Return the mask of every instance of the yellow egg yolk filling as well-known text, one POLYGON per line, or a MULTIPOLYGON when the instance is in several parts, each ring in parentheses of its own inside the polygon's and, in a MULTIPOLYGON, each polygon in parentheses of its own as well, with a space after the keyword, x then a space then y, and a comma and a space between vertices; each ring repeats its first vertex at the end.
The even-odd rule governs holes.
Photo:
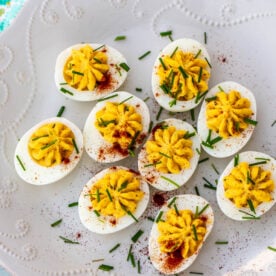
POLYGON ((135 108, 133 106, 123 103, 119 103, 107 102, 104 108, 96 113, 96 119, 95 126, 101 134, 105 140, 113 144, 118 144, 121 149, 128 149, 133 142, 134 138, 137 138, 143 128, 142 123, 142 118, 140 114, 136 112, 135 108))
POLYGON ((189 161, 193 155, 192 144, 192 140, 184 138, 187 131, 183 130, 178 130, 173 126, 167 126, 163 124, 163 125, 154 132, 153 136, 153 140, 147 140, 146 145, 147 158, 149 162, 155 165, 155 167, 159 172, 177 174, 182 170, 190 167, 190 163, 189 161))
POLYGON ((90 45, 86 45, 78 50, 73 49, 71 55, 66 62, 63 71, 63 75, 66 82, 71 86, 81 91, 86 90, 93 91, 99 83, 105 81, 106 77, 105 74, 109 71, 109 66, 107 63, 108 58, 106 54, 102 51, 94 50, 90 45))
POLYGON ((245 120, 253 115, 253 112, 250 107, 251 105, 250 101, 246 98, 242 97, 239 91, 231 90, 228 94, 222 91, 217 93, 213 100, 209 101, 206 107, 206 114, 207 124, 208 128, 218 133, 222 138, 226 138, 230 137, 237 136, 247 128, 248 124, 245 120))
POLYGON ((271 172, 263 170, 260 166, 249 166, 249 164, 245 162, 242 162, 231 170, 230 174, 224 178, 223 182, 224 182, 225 197, 229 199, 239 208, 244 207, 248 207, 249 203, 250 200, 255 208, 262 203, 271 201, 273 199, 271 194, 274 190, 274 183, 271 177, 271 172))
POLYGON ((177 50, 172 56, 166 55, 160 58, 161 63, 158 68, 157 73, 159 77, 160 81, 160 86, 164 92, 176 100, 187 101, 192 99, 204 92, 208 90, 208 79, 210 78, 210 74, 208 70, 207 71, 208 64, 206 60, 195 57, 194 54, 177 50))
POLYGON ((40 165, 45 167, 49 167, 57 165, 64 161, 67 162, 74 149, 74 135, 70 128, 63 124, 58 122, 46 124, 37 129, 32 135, 28 143, 28 147, 30 155, 34 161, 40 165))
POLYGON ((97 211, 102 215, 116 217, 114 218, 119 218, 124 216, 130 212, 132 213, 137 209, 137 205, 144 196, 144 192, 140 188, 140 180, 136 177, 134 173, 126 170, 118 170, 118 171, 106 174, 106 175, 95 183, 90 191, 90 193, 93 209, 97 211))
POLYGON ((160 247, 160 251, 166 253, 172 253, 176 251, 176 250, 180 250, 181 254, 184 259, 189 257, 193 255, 197 250, 199 246, 203 241, 204 237, 206 233, 206 228, 205 221, 199 217, 196 217, 191 210, 179 210, 177 215, 176 210, 171 209, 166 213, 166 217, 165 221, 158 221, 158 229, 160 234, 158 238, 158 242, 160 247))

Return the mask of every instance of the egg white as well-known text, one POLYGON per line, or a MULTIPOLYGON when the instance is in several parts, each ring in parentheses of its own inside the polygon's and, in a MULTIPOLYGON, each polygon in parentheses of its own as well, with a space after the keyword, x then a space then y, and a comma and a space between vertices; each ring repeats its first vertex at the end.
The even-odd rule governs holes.
MULTIPOLYGON (((210 155, 217 158, 221 158, 228 157, 235 154, 239 151, 244 147, 251 137, 255 127, 254 125, 249 124, 247 129, 242 132, 239 136, 235 137, 230 137, 226 139, 223 139, 215 144, 212 148, 207 147, 202 144, 203 149, 210 155)), ((241 96, 249 99, 251 104, 251 108, 254 114, 251 117, 251 119, 256 120, 257 109, 256 102, 255 98, 253 94, 250 90, 239 84, 231 81, 226 81, 228 82, 223 82, 216 85, 208 92, 205 98, 214 97, 219 90, 219 86, 227 93, 233 90, 240 92, 241 96)), ((198 133, 202 141, 206 141, 208 134, 209 130, 206 123, 206 101, 203 101, 198 118, 197 129, 198 129, 198 133)), ((213 139, 218 136, 213 130, 211 139, 213 139)))
MULTIPOLYGON (((95 127, 96 117, 96 113, 105 107, 106 102, 110 102, 119 103, 131 97, 132 97, 124 103, 135 107, 137 113, 141 114, 142 120, 142 124, 143 128, 140 135, 144 134, 146 135, 149 127, 150 121, 150 115, 149 110, 145 102, 137 97, 127 92, 123 91, 120 91, 113 94, 113 95, 117 94, 117 96, 106 100, 98 102, 94 107, 90 113, 86 121, 84 128, 84 143, 86 151, 91 158, 99 162, 105 163, 116 162, 129 156, 127 155, 123 155, 120 153, 113 150, 108 150, 112 148, 112 144, 104 139, 100 133, 95 127)), ((139 146, 138 142, 137 140, 135 147, 139 146)))
POLYGON ((14 163, 16 171, 21 178, 28 183, 36 185, 41 185, 50 184, 59 180, 64 177, 72 171, 76 166, 80 160, 83 150, 83 137, 82 133, 77 126, 68 120, 64 118, 58 117, 54 117, 42 121, 34 126, 26 132, 23 136, 19 141, 15 150, 14 163), (59 164, 52 167, 45 167, 40 165, 33 160, 29 153, 28 147, 28 143, 32 135, 37 129, 46 124, 52 123, 59 122, 67 126, 73 132, 75 137, 75 141, 79 151, 77 154, 75 147, 69 158, 70 162, 66 164, 64 163, 59 164), (18 155, 25 168, 25 172, 22 168, 17 158, 18 155))
MULTIPOLYGON (((177 100, 176 104, 171 107, 169 106, 169 102, 173 99, 169 95, 164 93, 164 92, 160 87, 160 80, 158 74, 157 76, 157 71, 160 64, 159 58, 165 55, 171 55, 174 51, 177 46, 181 50, 185 52, 190 52, 196 55, 201 48, 201 52, 198 57, 202 59, 207 58, 210 63, 211 63, 210 57, 206 49, 202 44, 195 40, 186 38, 182 38, 174 41, 167 45, 159 54, 154 64, 152 75, 152 91, 155 98, 159 105, 165 109, 174 112, 182 112, 187 111, 196 107, 200 103, 202 99, 200 99, 196 104, 195 98, 191 100, 187 101, 183 101, 177 100)), ((210 69, 208 66, 207 69, 210 73, 210 69)))
MULTIPOLYGON (((160 177, 163 176, 172 180, 178 184, 179 186, 183 186, 190 178, 194 172, 198 164, 199 157, 200 157, 196 150, 196 149, 200 150, 200 144, 201 142, 198 135, 193 127, 188 123, 178 119, 171 118, 163 121, 166 125, 176 127, 176 129, 189 131, 189 133, 195 132, 197 134, 190 138, 193 143, 192 146, 193 153, 193 157, 189 160, 190 164, 190 168, 184 169, 177 174, 161 173, 153 166, 146 167, 144 166, 150 163, 147 159, 147 154, 145 144, 142 148, 139 154, 138 159, 138 167, 139 171, 144 179, 155 188, 164 191, 169 191, 174 190, 179 188, 162 178, 160 177)), ((151 133, 148 138, 148 140, 153 140, 153 134, 151 133)))
MULTIPOLYGON (((238 210, 242 210, 258 217, 269 211, 275 203, 276 199, 276 187, 272 193, 273 200, 270 202, 265 202, 261 204, 256 208, 255 207, 256 214, 252 213, 249 207, 237 208, 234 203, 224 196, 225 191, 224 189, 223 180, 226 176, 230 174, 231 171, 234 167, 234 159, 232 159, 223 172, 220 177, 218 182, 216 195, 218 204, 223 213, 231 219, 241 221, 246 221, 242 217, 247 216, 238 210)), ((247 151, 245 152, 239 153, 239 163, 243 162, 254 163, 260 161, 255 159, 256 157, 270 159, 266 164, 257 165, 262 168, 271 172, 271 176, 276 186, 276 163, 275 159, 268 155, 260 152, 252 151, 247 151)))
MULTIPOLYGON (((123 63, 127 63, 125 57, 117 50, 107 45, 104 46, 108 58, 107 63, 109 66, 109 71, 114 81, 113 87, 102 89, 99 92, 96 87, 95 90, 91 91, 88 90, 80 91, 76 89, 68 84, 62 85, 60 84, 66 82, 64 78, 63 73, 64 66, 66 62, 71 55, 72 49, 79 49, 85 46, 87 44, 77 44, 68 48, 61 52, 57 58, 55 68, 55 82, 58 89, 63 95, 73 100, 80 101, 93 101, 106 96, 112 92, 116 90, 122 85, 125 80, 127 76, 127 73, 122 67, 119 74, 114 65, 117 64, 120 68, 119 64, 123 63), (68 93, 64 93, 59 89, 64 88, 74 94, 72 95, 68 93)), ((87 43, 94 49, 99 48, 103 44, 91 43, 87 43)))
MULTIPOLYGON (((179 273, 186 269, 194 262, 198 255, 205 241, 209 235, 213 227, 214 223, 214 214, 212 209, 210 204, 207 209, 202 214, 207 217, 206 228, 206 233, 202 242, 197 250, 193 255, 188 258, 184 259, 181 265, 173 269, 165 268, 165 258, 167 254, 160 251, 158 241, 159 233, 157 223, 153 223, 149 239, 149 255, 152 263, 156 269, 165 274, 174 274, 179 273)), ((198 210, 202 210, 208 203, 205 199, 200 196, 189 194, 175 196, 177 197, 175 203, 178 210, 190 210, 194 213, 196 213, 196 208, 198 205, 198 210)), ((162 218, 165 219, 165 213, 170 209, 168 205, 173 199, 172 197, 159 211, 156 216, 155 221, 162 210, 164 214, 163 214, 162 218)))
MULTIPOLYGON (((80 219, 83 225, 89 230, 95 233, 102 234, 108 234, 116 232, 125 228, 136 222, 130 215, 126 215, 116 220, 116 224, 115 225, 109 222, 110 217, 106 216, 102 216, 98 217, 94 212, 90 197, 86 196, 90 191, 94 184, 108 173, 115 172, 122 169, 125 170, 129 170, 128 168, 121 166, 115 166, 103 170, 90 179, 84 187, 80 195, 78 203, 78 210, 80 219)), ((144 192, 144 196, 138 204, 136 209, 133 214, 137 220, 143 214, 147 207, 149 201, 149 197, 150 193, 147 183, 143 181, 139 174, 135 175, 140 179, 140 189, 144 192)))

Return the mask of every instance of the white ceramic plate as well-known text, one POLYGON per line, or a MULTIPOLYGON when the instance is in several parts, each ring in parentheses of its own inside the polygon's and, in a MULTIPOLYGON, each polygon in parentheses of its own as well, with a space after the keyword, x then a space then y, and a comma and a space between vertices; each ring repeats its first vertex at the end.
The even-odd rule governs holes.
MULTIPOLYGON (((275 118, 276 103, 275 98, 276 81, 274 69, 276 63, 274 27, 276 23, 276 4, 274 0, 262 1, 224 1, 207 0, 200 1, 135 0, 78 0, 45 0, 41 1, 28 1, 13 25, 0 35, 0 195, 0 262, 9 270, 18 275, 39 275, 43 274, 68 275, 107 275, 97 269, 102 263, 114 266, 113 275, 137 275, 137 270, 126 259, 133 235, 141 228, 145 233, 133 246, 132 251, 136 260, 140 259, 142 275, 159 275, 148 260, 147 250, 148 238, 152 223, 146 217, 155 216, 159 207, 150 200, 149 206, 139 222, 117 233, 103 236, 91 233, 83 227, 78 216, 77 207, 67 207, 69 203, 77 201, 83 186, 97 172, 108 166, 92 161, 85 153, 73 172, 55 184, 37 187, 25 183, 17 176, 13 164, 13 153, 18 140, 34 123, 56 115, 61 105, 66 107, 63 116, 74 122, 81 130, 94 103, 76 102, 66 98, 57 91, 54 79, 54 68, 57 55, 65 48, 81 42, 105 43, 119 50, 126 58, 131 69, 126 81, 120 90, 128 91, 143 99, 149 96, 148 104, 154 122, 159 109, 151 91, 151 73, 154 62, 160 50, 170 42, 169 37, 160 37, 159 32, 173 30, 172 39, 190 37, 204 44, 204 32, 207 32, 207 47, 212 63, 212 76, 209 83, 210 87, 222 81, 231 80, 241 83, 255 94, 258 107, 258 124, 249 142, 242 150, 253 150, 275 155, 276 125, 271 126, 275 118), (59 236, 80 242, 76 244, 65 244, 59 236), (60 218, 64 219, 59 226, 53 228, 49 225, 60 218), (127 35, 127 40, 113 41, 117 35, 127 35), (122 244, 115 252, 107 252, 118 243, 122 244), (151 54, 141 60, 137 58, 149 50, 151 54), (142 88, 143 92, 135 92, 136 87, 142 88), (91 262, 96 259, 105 259, 98 262, 91 262)), ((259 220, 240 224, 224 216, 217 205, 215 191, 204 188, 203 176, 212 183, 219 177, 211 167, 212 162, 221 173, 229 162, 229 158, 218 160, 210 157, 208 161, 201 163, 191 179, 177 191, 161 194, 166 199, 176 194, 195 193, 195 185, 203 197, 211 203, 215 216, 215 223, 213 231, 197 259, 187 271, 202 272, 206 275, 257 275, 262 271, 263 275, 274 275, 276 270, 276 254, 266 246, 276 246, 275 206, 259 220), (227 240, 229 245, 215 245, 217 240, 227 240)), ((137 169, 137 159, 130 157, 115 164, 137 169)), ((189 112, 172 115, 177 118, 186 120, 194 125, 189 112)), ((163 111, 160 120, 172 117, 167 111, 163 111)), ((151 197, 156 195, 157 191, 151 188, 151 197)), ((195 110, 196 119, 200 107, 195 110)), ((203 153, 200 158, 206 158, 207 154, 203 153)))

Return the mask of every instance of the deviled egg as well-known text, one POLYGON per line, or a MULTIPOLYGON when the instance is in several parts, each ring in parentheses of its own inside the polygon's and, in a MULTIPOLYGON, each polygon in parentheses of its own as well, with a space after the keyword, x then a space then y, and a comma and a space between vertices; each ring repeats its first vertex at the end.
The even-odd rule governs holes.
POLYGON ((120 87, 126 79, 129 68, 123 55, 115 49, 107 45, 93 43, 91 44, 77 44, 70 47, 61 52, 57 58, 55 69, 55 80, 57 88, 62 94, 71 99, 79 101, 92 101, 103 97, 114 91, 120 87))
POLYGON ((125 228, 133 223, 138 222, 139 217, 142 215, 146 208, 149 200, 149 189, 147 183, 143 181, 138 173, 125 167, 118 166, 106 169, 95 175, 84 187, 79 199, 78 207, 80 219, 84 226, 91 231, 100 234, 106 234, 116 232, 125 228))
POLYGON ((200 103, 208 88, 208 82, 210 77, 211 71, 210 57, 205 47, 197 41, 186 38, 182 38, 174 41, 167 45, 159 54, 154 64, 152 76, 152 88, 153 94, 159 105, 168 110, 174 112, 183 112, 194 108, 200 103))
POLYGON ((249 140, 257 123, 256 118, 257 107, 255 98, 252 92, 240 84, 230 81, 220 83, 213 87, 206 96, 199 114, 197 127, 199 135, 202 141, 202 145, 205 151, 210 155, 219 158, 227 157, 233 155, 243 148, 249 140))
POLYGON ((64 177, 74 169, 80 160, 83 150, 83 137, 81 132, 76 125, 64 118, 54 117, 42 121, 27 131, 19 141, 15 150, 14 161, 15 168, 19 176, 25 181, 31 184, 40 185, 49 184, 59 180, 64 177))
POLYGON ((156 269, 165 274, 174 274, 179 273, 188 268, 196 259, 204 243, 211 231, 214 223, 214 216, 212 208, 206 200, 196 195, 187 194, 185 195, 179 195, 169 200, 167 204, 161 208, 156 217, 151 230, 149 241, 149 255, 152 263, 156 269))
POLYGON ((276 198, 276 191, 275 187, 276 183, 276 161, 268 155, 260 152, 248 151, 236 155, 234 159, 229 163, 220 177, 217 188, 217 198, 218 204, 224 214, 232 219, 241 221, 244 220, 259 219, 259 217, 265 213, 275 204, 276 198))
POLYGON ((134 151, 143 141, 148 131, 150 120, 150 116, 148 108, 144 101, 133 95, 127 92, 121 91, 100 100, 98 102, 92 110, 86 121, 84 129, 84 142, 86 151, 90 157, 99 162, 108 163, 120 160, 130 155, 134 155, 134 151))
POLYGON ((194 172, 198 164, 200 149, 200 140, 194 128, 189 124, 178 119, 171 118, 163 121, 155 126, 141 150, 138 157, 138 168, 143 178, 154 187, 163 191, 169 191, 179 188, 187 182, 194 172))

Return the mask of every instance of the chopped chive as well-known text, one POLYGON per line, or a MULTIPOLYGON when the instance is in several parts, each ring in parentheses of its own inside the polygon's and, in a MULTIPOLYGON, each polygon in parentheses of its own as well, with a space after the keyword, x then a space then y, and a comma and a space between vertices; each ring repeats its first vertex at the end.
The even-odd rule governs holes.
POLYGON ((256 157, 255 160, 260 160, 271 161, 269 160, 271 159, 267 158, 256 157))
POLYGON ((181 186, 172 180, 164 176, 161 176, 161 178, 174 185, 178 188, 181 186))
POLYGON ((131 252, 130 257, 131 263, 133 267, 136 267, 135 258, 134 260, 134 256, 131 252))
POLYGON ((162 58, 160 56, 159 60, 164 70, 167 70, 167 68, 162 58))
POLYGON ((238 133, 240 129, 240 122, 235 122, 235 128, 238 133))
POLYGON ((75 141, 75 139, 72 139, 73 144, 77 154, 79 154, 79 150, 77 145, 75 141))
POLYGON ((59 83, 59 85, 65 85, 69 84, 65 82, 63 83, 59 83))
POLYGON ((209 206, 209 204, 206 204, 198 213, 197 215, 200 216, 209 206))
POLYGON ((110 271, 110 270, 114 269, 114 267, 109 265, 102 264, 97 268, 104 271, 110 271))
POLYGON ((141 230, 137 231, 137 232, 131 239, 135 244, 142 235, 143 235, 144 231, 142 230, 141 230))
POLYGON ((174 50, 170 56, 170 58, 172 58, 178 49, 178 45, 174 50))
POLYGON ((236 154, 234 158, 234 167, 236 167, 239 163, 239 154, 236 154))
POLYGON ((53 145, 57 142, 57 139, 54 140, 40 148, 42 150, 46 149, 52 146, 53 145))
POLYGON ((194 132, 191 133, 187 132, 186 134, 185 132, 184 139, 188 139, 196 135, 196 133, 194 132))
POLYGON ((185 79, 188 78, 188 74, 187 74, 182 66, 179 66, 178 68, 184 79, 185 77, 185 79))
POLYGON ((109 250, 109 253, 111 253, 117 249, 119 246, 120 248, 120 243, 116 244, 113 248, 109 250))
POLYGON ((214 170, 217 174, 217 175, 221 174, 219 172, 213 163, 211 165, 214 170))
POLYGON ((54 227, 58 225, 62 222, 62 219, 60 219, 51 224, 51 227, 54 227))
POLYGON ((119 74, 121 76, 122 76, 121 72, 121 68, 116 64, 115 63, 115 68, 119 74))
POLYGON ((174 197, 170 202, 168 205, 169 208, 174 204, 177 198, 178 197, 174 197))
POLYGON ((100 127, 105 127, 112 123, 115 124, 116 124, 116 120, 114 120, 104 121, 101 117, 99 121, 98 119, 98 123, 100 127))
POLYGON ((148 165, 144 165, 144 169, 146 167, 149 167, 157 165, 162 163, 160 160, 159 162, 147 164, 148 165))
POLYGON ((271 250, 276 252, 276 248, 270 246, 266 247, 271 250))
POLYGON ((249 166, 261 165, 262 164, 267 164, 267 161, 263 160, 265 161, 254 162, 256 163, 250 163, 249 166))
POLYGON ((213 97, 206 98, 205 101, 208 102, 212 101, 217 99, 217 96, 213 96, 213 97))
POLYGON ((214 190, 218 190, 217 189, 215 186, 207 184, 204 184, 204 187, 207 188, 214 190))
POLYGON ((131 96, 126 99, 120 102, 119 105, 124 103, 134 97, 132 96, 131 96))
POLYGON ((161 220, 163 213, 163 211, 160 211, 155 221, 157 223, 161 220))
POLYGON ((154 222, 154 218, 148 216, 147 219, 153 222, 154 222))
POLYGON ((223 138, 219 136, 217 136, 217 137, 211 140, 210 141, 210 145, 213 145, 222 140, 223 138))
POLYGON ((158 121, 163 110, 163 106, 162 108, 161 106, 157 114, 156 119, 158 121))
POLYGON ((190 274, 203 275, 205 274, 201 272, 189 272, 190 274))
POLYGON ((138 274, 141 274, 141 269, 140 260, 138 260, 137 264, 137 268, 138 274))
POLYGON ((71 207, 78 206, 78 202, 71 202, 73 203, 69 203, 68 206, 69 207, 71 207))
POLYGON ((248 123, 249 124, 255 125, 256 126, 258 122, 249 118, 244 118, 244 122, 248 123))
POLYGON ((19 163, 23 170, 24 171, 26 171, 26 169, 24 165, 23 164, 23 163, 18 155, 16 155, 16 157, 19 163))
POLYGON ((237 210, 240 212, 249 216, 250 216, 254 217, 255 216, 247 212, 242 210, 237 210))
POLYGON ((194 237, 195 240, 198 241, 198 238, 196 228, 194 224, 192 226, 194 237))
POLYGON ((151 132, 153 124, 153 121, 150 121, 148 132, 149 134, 151 132))
POLYGON ((167 158, 172 159, 172 157, 165 154, 166 153, 159 152, 159 154, 167 158))
POLYGON ((204 32, 204 44, 207 44, 207 34, 208 33, 204 32))
POLYGON ((170 92, 170 91, 167 85, 165 83, 160 86, 160 87, 163 91, 165 94, 169 94, 170 92))
POLYGON ((150 51, 148 51, 142 55, 137 59, 140 60, 141 60, 147 56, 152 52, 150 51))
POLYGON ((140 133, 140 131, 139 131, 135 132, 135 133, 128 147, 128 151, 133 151, 133 149, 135 145, 137 139, 140 133))
POLYGON ((160 36, 165 37, 163 36, 168 36, 172 35, 172 31, 170 30, 168 31, 160 32, 160 36))
POLYGON ((202 50, 200 48, 194 57, 195 60, 200 54, 202 50))
POLYGON ((212 131, 210 128, 208 131, 208 135, 206 141, 208 143, 210 143, 212 132, 212 131))
POLYGON ((132 253, 132 244, 131 244, 129 249, 127 257, 127 261, 129 261, 130 257, 130 256, 132 253))
POLYGON ((216 241, 215 244, 221 245, 228 244, 228 241, 216 241))
POLYGON ((180 215, 179 211, 176 205, 177 204, 172 205, 174 206, 175 211, 178 216, 180 215))
POLYGON ((201 95, 200 92, 198 92, 196 98, 195 99, 195 103, 198 103, 208 92, 208 90, 203 93, 201 95))
POLYGON ((84 74, 80 72, 76 71, 73 70, 72 73, 77 75, 84 76, 84 74))
POLYGON ((247 184, 251 183, 251 184, 255 185, 255 182, 251 179, 250 174, 249 170, 248 172, 247 170, 247 184))
POLYGON ((202 145, 203 145, 212 149, 213 149, 213 146, 208 143, 204 141, 202 141, 202 145))
POLYGON ((260 218, 261 217, 249 216, 250 217, 243 216, 242 219, 248 220, 252 220, 250 219, 255 220, 259 220, 260 218))
POLYGON ((92 51, 94 52, 104 47, 105 45, 104 44, 95 49, 92 51))
POLYGON ((121 68, 125 70, 127 73, 130 69, 130 67, 125 63, 121 63, 119 64, 121 68))
POLYGON ((200 156, 201 152, 197 147, 196 149, 197 152, 200 156))
POLYGON ((192 109, 190 111, 192 121, 195 121, 195 116, 194 111, 196 110, 192 109))
POLYGON ((209 184, 211 186, 215 186, 213 184, 204 177, 203 176, 203 180, 209 184))
POLYGON ((136 88, 135 90, 138 92, 142 92, 142 88, 136 88))
POLYGON ((212 67, 208 59, 205 57, 205 59, 209 67, 212 68, 212 67))
POLYGON ((202 73, 203 69, 201 66, 200 69, 198 77, 198 81, 196 82, 200 83, 202 77, 202 73))
POLYGON ((62 87, 61 89, 60 87, 60 91, 66 94, 66 93, 70 95, 74 95, 72 92, 62 87))
POLYGON ((195 191, 198 196, 200 196, 200 194, 197 186, 195 186, 195 191))
POLYGON ((218 86, 219 90, 222 92, 224 92, 223 88, 220 86, 218 86))
POLYGON ((134 221, 138 222, 138 220, 128 209, 127 214, 132 217, 134 221))
POLYGON ((114 41, 119 41, 127 39, 126 38, 126 36, 118 36, 116 37, 115 37, 114 41))
POLYGON ((202 163, 210 159, 209 158, 209 157, 202 159, 198 161, 198 164, 202 163))
POLYGON ((104 259, 96 259, 92 260, 92 262, 97 262, 104 261, 104 259))
POLYGON ((43 135, 38 137, 33 138, 32 141, 35 141, 41 138, 48 137, 50 136, 46 134, 47 135, 43 135))
POLYGON ((100 64, 102 64, 102 61, 94 57, 93 59, 100 64))
POLYGON ((109 191, 107 187, 106 192, 108 196, 110 201, 112 202, 113 200, 109 191))
POLYGON ((65 106, 61 106, 61 107, 58 112, 56 117, 61 117, 65 109, 65 106))
POLYGON ((65 237, 61 236, 58 237, 64 241, 64 243, 77 244, 79 244, 79 242, 76 242, 69 239, 65 237))
POLYGON ((128 184, 128 180, 125 180, 121 185, 119 189, 118 188, 118 192, 126 188, 128 184))
POLYGON ((250 198, 249 200, 248 198, 247 202, 251 211, 255 214, 256 214, 256 212, 253 204, 250 198))
POLYGON ((100 213, 96 210, 93 210, 93 211, 97 217, 100 217, 100 213))
POLYGON ((149 96, 144 99, 142 100, 145 102, 146 102, 151 98, 149 96))
POLYGON ((276 123, 276 120, 274 120, 274 121, 271 125, 272 128, 276 123))
POLYGON ((128 152, 131 157, 135 157, 135 153, 132 149, 128 149, 128 152))
POLYGON ((172 107, 174 105, 176 105, 176 101, 177 103, 176 99, 173 99, 173 100, 169 102, 169 106, 172 107))
POLYGON ((118 94, 113 94, 113 95, 103 98, 97 100, 97 102, 99 102, 107 100, 118 96, 118 94))
POLYGON ((96 192, 97 202, 100 202, 100 196, 99 189, 97 189, 96 192))

